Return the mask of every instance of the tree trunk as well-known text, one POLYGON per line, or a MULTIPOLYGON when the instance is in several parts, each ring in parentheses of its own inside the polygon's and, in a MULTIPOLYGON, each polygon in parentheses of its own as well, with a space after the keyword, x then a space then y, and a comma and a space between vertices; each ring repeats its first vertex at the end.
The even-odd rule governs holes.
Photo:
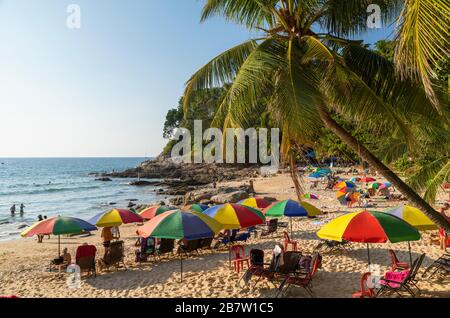
POLYGON ((293 181, 296 191, 297 197, 299 202, 301 202, 303 198, 304 190, 300 183, 297 172, 297 168, 292 150, 290 150, 289 158, 290 162, 290 169, 291 177, 293 181))
POLYGON ((450 223, 444 218, 442 214, 438 212, 432 207, 419 195, 412 189, 399 177, 385 165, 355 138, 342 127, 324 110, 318 107, 319 114, 326 127, 339 137, 342 141, 356 152, 360 154, 360 156, 379 172, 389 181, 415 206, 420 209, 437 225, 445 230, 450 231, 450 223))

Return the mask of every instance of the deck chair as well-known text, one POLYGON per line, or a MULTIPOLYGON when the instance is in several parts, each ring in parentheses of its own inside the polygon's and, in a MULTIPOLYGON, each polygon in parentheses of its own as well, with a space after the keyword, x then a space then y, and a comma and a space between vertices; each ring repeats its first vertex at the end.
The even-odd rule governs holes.
POLYGON ((88 275, 92 273, 94 274, 94 277, 96 277, 96 264, 95 260, 96 252, 97 250, 95 246, 91 245, 82 245, 77 248, 76 253, 76 259, 75 263, 80 267, 81 275, 84 271, 88 273, 88 275))
POLYGON ((187 241, 186 245, 183 244, 178 247, 178 254, 184 253, 187 257, 189 253, 197 252, 198 254, 198 250, 200 245, 200 239, 194 239, 196 240, 191 240, 187 241))
POLYGON ((289 251, 283 254, 283 264, 279 265, 279 263, 275 258, 275 262, 272 262, 270 268, 267 270, 260 271, 258 274, 259 278, 255 285, 263 278, 264 278, 276 288, 281 287, 276 284, 281 285, 286 277, 298 270, 299 262, 301 252, 289 251))
POLYGON ((252 249, 249 254, 249 258, 250 266, 238 282, 239 284, 242 279, 246 285, 247 285, 251 278, 252 278, 253 274, 257 274, 264 269, 265 266, 269 266, 271 264, 268 264, 264 263, 264 251, 259 249, 252 249))
POLYGON ((301 287, 305 289, 311 297, 314 297, 314 294, 312 290, 312 282, 317 272, 322 266, 322 257, 320 253, 316 254, 312 263, 312 267, 310 271, 305 273, 292 272, 290 275, 286 275, 283 281, 279 287, 276 296, 277 297, 283 293, 286 293, 292 285, 301 287))
POLYGON ((155 239, 151 237, 147 237, 149 238, 142 238, 140 241, 140 250, 136 251, 136 257, 135 261, 139 263, 148 261, 148 256, 153 255, 154 255, 155 251, 155 239))
POLYGON ((271 235, 273 235, 273 233, 276 233, 278 229, 278 219, 270 219, 267 226, 267 230, 263 231, 262 231, 260 236, 263 237, 271 235))
POLYGON ((427 268, 422 275, 422 277, 431 278, 435 275, 437 274, 442 275, 448 275, 450 272, 450 255, 449 253, 445 253, 440 257, 436 260, 429 266, 427 268))
POLYGON ((173 252, 175 245, 175 240, 173 239, 168 239, 162 238, 159 246, 155 251, 154 255, 159 258, 163 255, 169 254, 173 254, 173 252))
POLYGON ((390 248, 389 252, 392 262, 392 271, 394 272, 398 270, 405 270, 409 269, 409 264, 405 262, 400 262, 395 252, 391 249, 390 248))
POLYGON ((314 251, 319 252, 323 254, 330 254, 334 253, 336 254, 340 254, 348 252, 347 247, 349 243, 349 242, 343 240, 342 242, 329 240, 322 240, 314 249, 314 251))
POLYGON ((212 248, 212 244, 213 238, 203 238, 205 239, 201 239, 199 243, 198 251, 211 250, 212 248))
POLYGON ((115 241, 110 244, 110 245, 108 249, 103 258, 99 260, 99 268, 102 269, 106 268, 108 271, 111 266, 115 266, 117 270, 120 267, 121 263, 126 270, 126 266, 124 260, 124 242, 122 241, 115 241))
POLYGON ((416 276, 419 270, 424 259, 426 254, 422 254, 421 256, 414 261, 410 269, 402 272, 390 272, 386 273, 384 277, 380 280, 381 288, 377 291, 377 296, 387 293, 395 293, 402 297, 401 292, 407 292, 413 297, 417 296, 413 289, 415 287, 420 293, 420 290, 417 285, 416 276))

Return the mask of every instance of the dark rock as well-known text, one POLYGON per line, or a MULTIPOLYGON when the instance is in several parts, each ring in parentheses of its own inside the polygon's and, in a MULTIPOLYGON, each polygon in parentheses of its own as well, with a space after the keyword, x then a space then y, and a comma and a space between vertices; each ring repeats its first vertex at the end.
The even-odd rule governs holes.
POLYGON ((154 185, 154 183, 149 181, 132 181, 134 182, 130 182, 129 185, 134 186, 150 186, 154 185))
POLYGON ((94 180, 96 181, 107 182, 111 182, 112 180, 111 178, 107 177, 101 177, 94 180))

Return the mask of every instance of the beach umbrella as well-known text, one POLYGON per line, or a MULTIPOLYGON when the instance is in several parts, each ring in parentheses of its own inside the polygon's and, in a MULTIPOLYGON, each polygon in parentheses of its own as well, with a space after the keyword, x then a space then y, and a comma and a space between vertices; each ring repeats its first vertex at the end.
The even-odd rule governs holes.
POLYGON ((189 210, 202 213, 203 212, 209 208, 209 206, 204 204, 200 204, 198 202, 197 204, 193 204, 186 208, 189 210))
POLYGON ((347 206, 346 195, 349 191, 346 190, 348 189, 342 189, 336 192, 336 197, 342 206, 347 206))
POLYGON ((256 209, 251 207, 235 204, 231 204, 227 203, 227 204, 215 206, 208 209, 203 212, 205 214, 213 218, 222 224, 223 228, 228 230, 246 228, 265 223, 265 217, 263 213, 256 209))
POLYGON ((80 234, 84 232, 97 230, 97 227, 81 219, 76 218, 72 217, 67 217, 59 216, 40 221, 38 222, 23 231, 21 234, 22 237, 31 237, 35 235, 47 235, 52 234, 58 236, 58 257, 61 255, 60 250, 60 235, 71 234, 80 234))
POLYGON ((268 207, 271 203, 266 200, 265 199, 256 197, 257 198, 251 197, 253 198, 249 198, 239 201, 238 204, 249 207, 256 208, 260 208, 262 209, 268 207))
POLYGON ((376 179, 371 177, 364 177, 360 179, 360 182, 367 183, 376 181, 376 179))
POLYGON ((356 186, 353 182, 349 181, 344 181, 337 183, 333 188, 336 190, 356 188, 356 186))
POLYGON ((308 176, 308 178, 313 179, 320 179, 325 177, 327 175, 322 173, 316 172, 313 173, 308 176))
POLYGON ((137 223, 141 223, 145 220, 138 214, 129 210, 123 209, 114 209, 109 211, 100 213, 95 216, 88 221, 89 223, 94 224, 99 227, 110 227, 119 226, 123 224, 137 223))
POLYGON ((360 212, 350 213, 337 218, 331 221, 321 228, 317 233, 318 237, 322 239, 342 242, 342 240, 353 242, 366 243, 367 247, 369 267, 371 262, 370 257, 369 243, 384 243, 389 242, 394 243, 406 241, 413 241, 420 240, 420 233, 412 226, 403 220, 391 214, 381 212, 369 211, 365 210, 360 212))
POLYGON ((153 206, 145 209, 139 212, 139 214, 142 218, 146 220, 150 220, 156 216, 165 212, 172 210, 176 210, 176 208, 164 205, 160 205, 162 206, 153 206))
MULTIPOLYGON (((415 228, 420 231, 435 230, 439 228, 420 210, 414 207, 406 205, 401 205, 391 209, 389 209, 384 212, 393 215, 405 221, 411 225, 415 228)), ((412 259, 410 243, 408 241, 408 246, 409 250, 411 265, 412 263, 412 259)))
MULTIPOLYGON (((150 237, 170 239, 180 239, 193 240, 213 237, 222 229, 222 225, 217 221, 205 214, 193 211, 188 212, 179 210, 165 212, 155 217, 140 227, 139 227, 137 231, 140 236, 145 238, 150 237)), ((183 269, 182 264, 182 255, 180 252, 181 281, 182 279, 182 273, 183 269)))
POLYGON ((380 187, 380 183, 375 182, 375 183, 370 184, 369 187, 370 188, 375 189, 379 189, 380 187))
POLYGON ((308 193, 303 196, 303 197, 307 199, 319 200, 319 196, 315 194, 309 193, 308 193))
POLYGON ((293 236, 292 223, 292 217, 311 217, 323 214, 323 212, 314 206, 306 202, 299 202, 292 200, 285 200, 278 202, 274 203, 270 206, 263 210, 266 217, 275 217, 277 218, 285 216, 291 218, 290 222, 291 224, 291 236, 293 236))

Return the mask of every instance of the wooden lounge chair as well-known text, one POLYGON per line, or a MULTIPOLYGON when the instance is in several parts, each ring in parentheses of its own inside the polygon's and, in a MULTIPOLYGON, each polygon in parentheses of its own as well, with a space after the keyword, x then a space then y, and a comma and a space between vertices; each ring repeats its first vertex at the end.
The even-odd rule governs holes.
POLYGON ((122 241, 115 241, 110 244, 110 245, 107 252, 106 253, 103 258, 99 260, 98 264, 100 269, 105 269, 109 270, 109 268, 113 266, 117 269, 122 265, 126 270, 126 266, 124 260, 124 242, 122 241))
POLYGON ((97 250, 95 246, 91 245, 82 245, 77 248, 76 255, 76 263, 80 268, 81 274, 83 274, 83 272, 87 272, 89 276, 89 274, 93 273, 95 278, 96 276, 96 264, 95 260, 96 252, 97 250))
POLYGON ((171 254, 172 256, 175 245, 175 240, 173 239, 166 239, 162 238, 160 244, 158 250, 157 248, 154 255, 160 259, 160 258, 162 255, 171 254))
POLYGON ((278 219, 270 219, 267 226, 267 230, 261 232, 260 236, 262 237, 266 237, 267 236, 272 235, 277 232, 278 228, 278 219))
POLYGON ((450 255, 449 253, 445 253, 431 264, 424 272, 421 277, 431 278, 435 276, 436 274, 443 275, 448 275, 450 272, 450 255))
POLYGON ((201 239, 199 244, 198 251, 211 250, 212 248, 212 244, 213 238, 203 238, 205 239, 201 239))
POLYGON ((190 240, 186 242, 188 243, 183 244, 178 247, 178 254, 180 254, 182 253, 186 255, 196 252, 198 253, 198 251, 200 244, 200 239, 196 239, 194 240, 190 240))
POLYGON ((293 271, 290 275, 286 275, 285 278, 279 287, 276 296, 277 297, 283 293, 286 293, 287 291, 292 285, 301 287, 305 289, 311 297, 314 297, 314 294, 312 290, 312 281, 316 274, 318 269, 322 268, 322 256, 318 253, 314 258, 310 272, 300 272, 293 271))
POLYGON ((416 277, 418 272, 425 257, 425 254, 423 254, 414 261, 412 266, 411 266, 410 270, 406 270, 402 272, 390 272, 386 273, 384 278, 380 280, 381 287, 377 293, 377 297, 383 294, 388 293, 395 293, 402 297, 401 292, 407 292, 413 297, 417 296, 413 289, 416 288, 420 294, 420 290, 417 285, 417 281, 416 277), (403 273, 405 275, 400 279, 393 279, 391 278, 403 273))
POLYGON ((394 272, 398 270, 405 270, 409 269, 409 264, 405 262, 400 262, 395 252, 391 249, 389 251, 391 257, 392 263, 392 271, 394 272))

